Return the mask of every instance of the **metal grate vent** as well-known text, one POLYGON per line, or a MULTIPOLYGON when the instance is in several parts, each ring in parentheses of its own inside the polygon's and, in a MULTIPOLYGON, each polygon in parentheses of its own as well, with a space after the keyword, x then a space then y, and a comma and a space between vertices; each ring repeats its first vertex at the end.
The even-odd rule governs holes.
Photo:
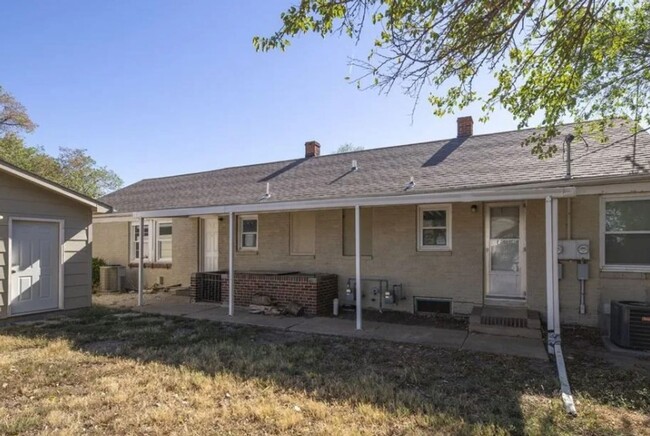
POLYGON ((426 298, 415 298, 415 312, 420 313, 437 314, 435 313, 444 314, 452 314, 451 301, 449 300, 442 300, 426 298))
POLYGON ((484 325, 496 326, 518 328, 527 328, 527 319, 523 318, 502 317, 490 316, 481 316, 481 324, 484 325))

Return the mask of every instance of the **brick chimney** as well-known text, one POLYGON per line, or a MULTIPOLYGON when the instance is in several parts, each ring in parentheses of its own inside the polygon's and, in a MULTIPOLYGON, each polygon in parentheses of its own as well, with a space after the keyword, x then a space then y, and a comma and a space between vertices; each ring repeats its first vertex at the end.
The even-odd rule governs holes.
POLYGON ((457 117, 457 137, 459 138, 473 136, 473 120, 471 116, 467 116, 465 117, 457 117))
POLYGON ((305 143, 305 158, 318 157, 320 154, 320 144, 316 141, 309 141, 305 143))

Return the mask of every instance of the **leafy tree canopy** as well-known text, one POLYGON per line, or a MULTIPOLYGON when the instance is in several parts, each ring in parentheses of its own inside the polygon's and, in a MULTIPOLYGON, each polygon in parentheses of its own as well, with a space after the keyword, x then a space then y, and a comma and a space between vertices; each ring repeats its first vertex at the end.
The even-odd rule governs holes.
POLYGON ((90 157, 85 149, 60 148, 58 156, 54 157, 47 154, 42 147, 27 146, 19 133, 32 131, 36 127, 27 114, 25 108, 10 95, 0 88, 0 159, 45 178, 88 196, 96 198, 122 186, 122 180, 112 171, 104 167, 97 166, 96 161, 90 157))
POLYGON ((340 145, 335 152, 335 154, 351 152, 364 150, 364 146, 356 146, 351 143, 346 143, 341 145, 340 145))
POLYGON ((270 37, 255 37, 252 42, 258 51, 285 50, 293 37, 308 33, 317 33, 324 37, 338 32, 359 40, 364 32, 374 32, 374 44, 365 59, 351 60, 364 72, 354 80, 363 88, 377 88, 387 93, 397 84, 417 100, 432 86, 434 90, 427 97, 436 115, 452 114, 478 101, 482 109, 481 121, 486 121, 495 108, 502 106, 512 114, 520 128, 527 127, 537 114, 542 114, 541 130, 528 141, 534 145, 533 152, 542 157, 551 156, 557 149, 547 141, 558 134, 557 126, 567 117, 578 122, 577 133, 587 126, 601 132, 603 127, 614 118, 636 118, 650 124, 650 2, 645 0, 303 0, 281 14, 282 27, 270 37), (489 79, 488 90, 478 89, 478 77, 489 79), (598 123, 581 123, 600 118, 598 123))

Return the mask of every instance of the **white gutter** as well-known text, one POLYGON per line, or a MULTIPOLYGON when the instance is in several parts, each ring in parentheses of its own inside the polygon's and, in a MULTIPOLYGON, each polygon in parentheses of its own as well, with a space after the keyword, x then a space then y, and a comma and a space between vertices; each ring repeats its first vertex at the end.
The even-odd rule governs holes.
POLYGON ((274 212, 293 210, 324 209, 333 208, 348 208, 374 206, 407 205, 429 203, 465 202, 484 201, 511 201, 537 199, 543 199, 549 196, 557 198, 575 197, 575 188, 571 187, 535 189, 498 189, 434 193, 365 197, 271 202, 263 202, 252 204, 240 204, 156 210, 139 212, 134 212, 132 217, 143 217, 147 218, 222 214, 235 213, 274 212))

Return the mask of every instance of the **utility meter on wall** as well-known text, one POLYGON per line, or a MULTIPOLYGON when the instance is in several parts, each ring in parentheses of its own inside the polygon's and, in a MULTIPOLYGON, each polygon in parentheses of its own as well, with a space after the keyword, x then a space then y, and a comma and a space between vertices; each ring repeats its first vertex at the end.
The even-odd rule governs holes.
POLYGON ((590 240, 560 240, 558 243, 558 260, 590 260, 590 240))

